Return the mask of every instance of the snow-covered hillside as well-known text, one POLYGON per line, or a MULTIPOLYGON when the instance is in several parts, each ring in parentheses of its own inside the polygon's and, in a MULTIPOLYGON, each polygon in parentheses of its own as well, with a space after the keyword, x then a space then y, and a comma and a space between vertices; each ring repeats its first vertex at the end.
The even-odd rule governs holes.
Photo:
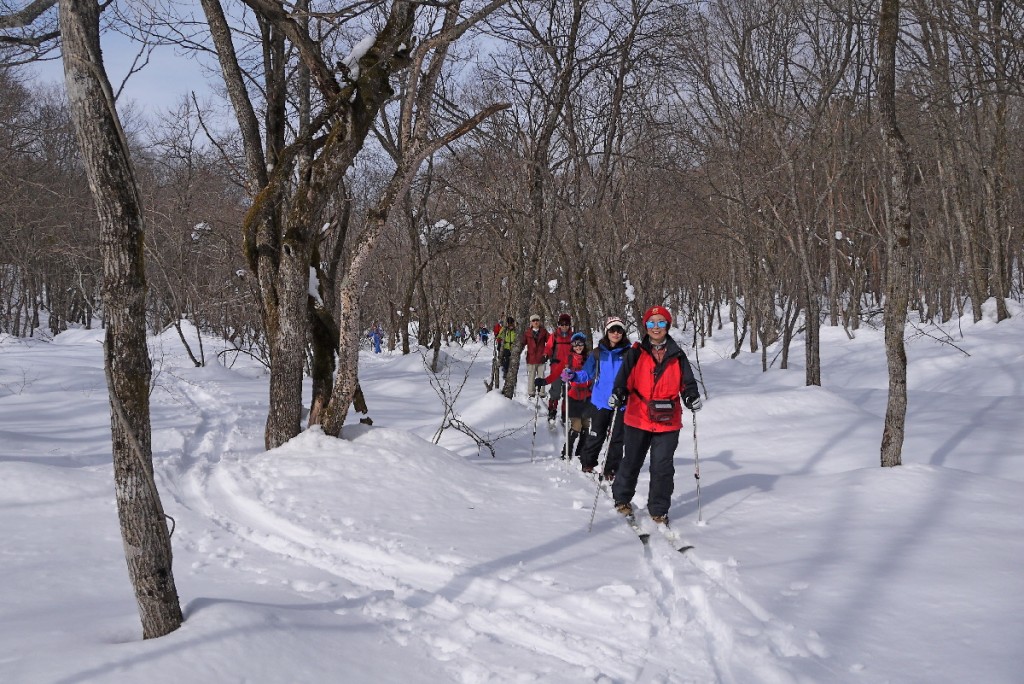
MULTIPOLYGON (((887 378, 881 332, 864 328, 850 341, 842 330, 822 329, 823 388, 804 388, 802 367, 760 373, 759 354, 728 360, 732 336, 722 330, 697 356, 709 394, 695 434, 688 418, 677 450, 673 526, 697 545, 694 552, 678 555, 657 535, 645 549, 589 478, 556 457, 562 434, 540 421, 532 451, 535 412, 525 400, 483 394, 490 349, 448 348, 449 382, 457 385, 475 358, 455 410, 478 432, 498 436, 495 459, 451 427, 432 445, 443 411, 419 356, 364 354, 360 373, 375 425, 349 425, 340 441, 312 428, 276 451, 261 451, 268 377, 255 365, 191 367, 174 333, 154 339, 153 443, 158 484, 168 513, 175 518, 175 575, 187 622, 173 635, 143 643, 121 548, 113 495, 107 403, 99 331, 68 331, 49 342, 0 338, 0 681, 33 683, 108 682, 601 682, 862 683, 1019 682, 1024 671, 1024 339, 1024 309, 1009 321, 955 322, 945 330, 908 326, 910 403, 903 468, 878 467, 887 378), (700 455, 702 526, 694 490, 694 446, 700 455)), ((634 504, 645 504, 646 473, 634 504)))

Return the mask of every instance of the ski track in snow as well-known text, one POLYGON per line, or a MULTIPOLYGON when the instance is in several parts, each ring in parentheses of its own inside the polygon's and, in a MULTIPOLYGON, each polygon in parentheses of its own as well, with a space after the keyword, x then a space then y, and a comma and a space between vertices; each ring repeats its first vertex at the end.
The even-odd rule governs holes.
MULTIPOLYGON (((601 620, 606 611, 585 597, 562 605, 549 604, 539 614, 521 615, 517 607, 537 605, 535 594, 550 594, 550 587, 523 587, 476 577, 456 601, 436 592, 454 579, 458 567, 412 557, 395 549, 343 538, 325 538, 321 532, 281 515, 277 506, 267 506, 273 484, 260 481, 277 473, 252 470, 228 453, 237 416, 226 397, 219 398, 210 393, 215 386, 207 385, 205 389, 179 381, 175 389, 194 407, 200 418, 198 426, 182 446, 184 468, 179 482, 169 483, 179 503, 212 521, 234 539, 202 542, 204 547, 217 546, 216 557, 245 558, 245 550, 227 548, 234 544, 247 543, 282 557, 288 564, 301 563, 325 572, 355 587, 347 590, 342 598, 353 600, 372 597, 363 610, 371 615, 406 614, 407 622, 390 626, 392 639, 403 644, 413 639, 426 640, 427 650, 443 663, 459 655, 458 672, 463 681, 493 681, 495 677, 512 679, 523 674, 520 668, 510 668, 502 675, 491 662, 480 660, 467 669, 466 635, 515 644, 532 655, 541 654, 584 668, 591 667, 595 648, 607 663, 623 662, 628 668, 613 675, 619 682, 633 679, 628 660, 612 641, 588 638, 584 643, 576 631, 561 630, 558 624, 584 624, 588 619, 601 620), (215 503, 231 502, 231 508, 218 510, 215 503), (437 638, 437 634, 451 634, 451 639, 437 638)), ((330 588, 292 581, 293 588, 306 593, 330 588)), ((285 513, 295 508, 286 502, 285 513)))
MULTIPOLYGON (((703 560, 695 548, 680 554, 657 530, 652 530, 653 522, 646 517, 640 517, 642 528, 650 534, 650 540, 643 548, 649 570, 652 593, 660 612, 657 629, 668 631, 669 639, 659 634, 652 635, 652 642, 658 645, 657 651, 650 654, 652 662, 671 661, 678 650, 690 648, 702 638, 705 643, 707 662, 713 667, 714 681, 739 684, 756 681, 762 684, 794 684, 805 680, 790 672, 785 663, 788 658, 827 658, 829 653, 815 633, 808 634, 802 641, 796 634, 793 626, 777 619, 743 591, 736 565, 703 560)), ((663 682, 679 681, 671 663, 666 670, 659 672, 644 671, 643 680, 663 682)), ((590 486, 597 486, 594 479, 576 470, 572 463, 558 460, 562 468, 583 477, 590 486)), ((611 503, 611 494, 605 486, 600 487, 606 501, 611 503)))
MULTIPOLYGON (((704 560, 693 550, 681 555, 655 532, 646 548, 637 543, 637 555, 649 592, 649 602, 606 585, 597 597, 563 592, 539 575, 460 579, 461 559, 436 556, 426 560, 403 552, 400 543, 346 538, 346 519, 334 520, 325 511, 311 528, 298 503, 274 496, 276 472, 271 465, 252 468, 229 450, 239 417, 225 393, 210 382, 202 387, 177 379, 173 389, 194 407, 200 422, 182 446, 181 468, 163 470, 164 483, 182 506, 212 521, 227 538, 193 541, 198 552, 215 548, 214 557, 227 557, 230 566, 262 575, 261 581, 279 581, 302 593, 328 593, 343 606, 358 606, 368 616, 392 616, 383 626, 398 645, 418 642, 440 662, 453 661, 453 672, 462 682, 527 680, 532 662, 534 679, 542 681, 548 668, 540 655, 580 667, 589 682, 704 682, 784 684, 799 682, 786 665, 787 658, 826 658, 828 654, 814 634, 801 638, 743 592, 736 567, 704 560), (310 583, 272 576, 276 571, 285 575, 299 563, 337 578, 337 582, 310 583), (239 565, 250 544, 283 560, 280 570, 239 565), (503 660, 520 664, 502 669, 488 655, 497 647, 522 649, 525 653, 503 660), (637 625, 628 617, 644 609, 657 611, 653 616, 638 615, 637 625), (445 591, 457 580, 461 591, 445 591)), ((533 466, 555 470, 555 487, 569 480, 569 465, 551 458, 533 466)), ((593 481, 578 472, 576 478, 593 485, 593 481)), ((606 503, 601 515, 615 515, 606 503)), ((341 607, 334 611, 342 615, 353 608, 341 607)))

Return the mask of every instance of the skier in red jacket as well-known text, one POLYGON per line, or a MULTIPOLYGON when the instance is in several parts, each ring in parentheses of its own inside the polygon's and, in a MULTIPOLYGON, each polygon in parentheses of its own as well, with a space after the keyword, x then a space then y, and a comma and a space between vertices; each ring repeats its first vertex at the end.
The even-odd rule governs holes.
POLYGON ((672 314, 664 307, 656 306, 646 310, 642 320, 646 333, 643 339, 625 353, 623 363, 617 375, 609 404, 613 409, 625 403, 624 455, 613 483, 612 492, 617 511, 624 515, 632 515, 632 501, 640 471, 649 450, 651 458, 648 511, 653 521, 659 524, 667 524, 674 484, 674 456, 682 424, 682 405, 695 413, 702 407, 699 390, 692 370, 685 353, 668 334, 672 314))
MULTIPOLYGON (((593 384, 589 379, 581 382, 574 381, 575 374, 582 369, 588 358, 587 337, 584 332, 575 332, 571 339, 571 348, 566 364, 562 365, 560 371, 553 371, 547 378, 537 378, 535 382, 538 389, 557 381, 566 385, 568 401, 566 409, 570 424, 568 439, 562 450, 561 458, 571 460, 574 454, 578 456, 585 442, 590 426, 590 418, 588 406, 593 384)), ((584 472, 592 472, 593 468, 588 469, 584 468, 584 472)))
MULTIPOLYGON (((550 363, 549 377, 555 378, 550 383, 548 410, 548 422, 554 424, 559 401, 563 390, 563 384, 559 376, 568 359, 571 348, 571 341, 573 334, 571 316, 567 313, 561 313, 558 318, 558 325, 554 332, 549 335, 546 348, 546 355, 550 363)), ((564 411, 564 406, 562 418, 564 423, 564 411)))
POLYGON ((545 395, 543 386, 539 386, 534 382, 544 374, 544 365, 547 360, 547 344, 549 337, 548 331, 543 326, 539 314, 532 314, 530 318, 530 327, 524 332, 523 337, 526 351, 527 379, 528 392, 531 399, 538 393, 542 399, 545 395))

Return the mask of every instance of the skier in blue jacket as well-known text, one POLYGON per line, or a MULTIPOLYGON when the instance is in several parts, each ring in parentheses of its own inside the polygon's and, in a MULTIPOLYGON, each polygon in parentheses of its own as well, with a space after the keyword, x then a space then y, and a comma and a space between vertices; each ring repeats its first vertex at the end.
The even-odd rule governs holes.
MULTIPOLYGON (((625 332, 625 326, 621 318, 614 316, 607 318, 604 327, 604 335, 588 358, 582 369, 574 373, 573 382, 586 382, 594 380, 589 408, 591 420, 589 432, 580 454, 583 472, 593 472, 598 465, 599 454, 615 412, 608 407, 608 398, 612 393, 615 378, 622 364, 624 352, 631 347, 625 332)), ((623 454, 623 422, 620 414, 614 421, 607 457, 602 474, 604 479, 613 480, 623 454)))

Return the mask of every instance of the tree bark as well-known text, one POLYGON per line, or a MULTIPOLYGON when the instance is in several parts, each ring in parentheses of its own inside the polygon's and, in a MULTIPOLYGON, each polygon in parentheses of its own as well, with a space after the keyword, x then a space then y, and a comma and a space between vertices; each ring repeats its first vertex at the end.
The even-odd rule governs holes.
POLYGON ((59 11, 68 102, 101 225, 104 274, 104 302, 107 325, 104 349, 110 402, 114 477, 119 519, 129 572, 139 607, 144 639, 162 636, 177 629, 183 620, 172 572, 172 551, 165 516, 153 478, 149 393, 151 366, 146 343, 145 310, 146 281, 144 268, 142 207, 128 146, 116 112, 115 103, 102 61, 99 38, 99 5, 93 0, 59 0, 59 11))
POLYGON ((881 466, 886 467, 900 466, 905 433, 905 421, 907 405, 907 363, 904 335, 906 314, 909 299, 911 231, 910 194, 911 171, 909 146, 899 129, 895 99, 895 56, 899 33, 900 0, 882 0, 879 21, 879 69, 878 104, 882 140, 885 148, 890 196, 886 226, 888 253, 884 334, 888 367, 888 400, 881 445, 881 466))

